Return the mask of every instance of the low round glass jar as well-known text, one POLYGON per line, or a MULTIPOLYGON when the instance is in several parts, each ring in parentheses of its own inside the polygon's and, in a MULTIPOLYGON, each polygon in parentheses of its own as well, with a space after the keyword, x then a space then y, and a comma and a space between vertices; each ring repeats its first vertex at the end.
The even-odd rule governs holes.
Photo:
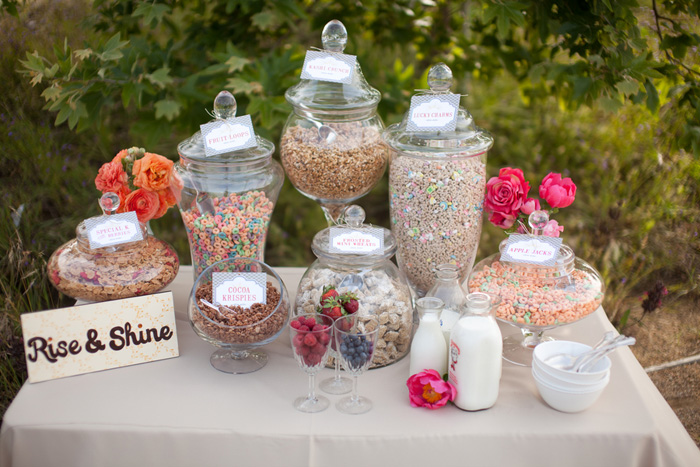
MULTIPOLYGON (((255 135, 257 146, 210 156, 206 154, 202 132, 198 132, 178 145, 179 162, 175 164, 175 170, 183 181, 183 187, 178 205, 187 231, 195 279, 208 266, 220 260, 235 257, 247 257, 263 261, 266 238, 272 213, 284 180, 284 173, 279 163, 272 158, 275 148, 274 144, 266 139, 255 135)), ((236 116, 236 100, 228 91, 221 91, 214 101, 214 115, 217 120, 229 121, 236 116)))
MULTIPOLYGON (((466 279, 474 262, 481 233, 483 205, 486 181, 486 156, 494 141, 490 134, 476 126, 472 117, 466 109, 458 107, 455 129, 451 131, 410 131, 410 112, 406 113, 401 123, 391 125, 383 132, 383 139, 390 148, 389 186, 391 227, 398 243, 397 262, 418 296, 424 296, 434 284, 436 266, 448 263, 458 267, 460 284, 466 279)), ((420 95, 424 98, 449 94, 452 81, 452 71, 443 63, 433 66, 428 75, 429 90, 420 95)))
MULTIPOLYGON (((294 107, 284 127, 280 144, 280 157, 288 178, 299 192, 320 204, 329 223, 336 221, 349 203, 367 194, 381 178, 385 170, 388 156, 387 152, 381 141, 381 131, 385 128, 377 112, 377 106, 381 97, 379 92, 368 84, 363 75, 359 64, 355 63, 351 83, 334 82, 312 79, 303 79, 285 92, 285 99, 294 107)), ((333 20, 326 25, 322 34, 323 52, 333 55, 342 53, 347 42, 347 32, 341 21, 333 20)))
POLYGON ((404 276, 391 260, 396 250, 396 243, 390 231, 384 228, 363 224, 365 213, 361 207, 353 205, 346 210, 344 217, 347 224, 336 226, 355 232, 366 233, 371 229, 376 229, 383 238, 383 247, 374 254, 352 254, 333 252, 330 226, 316 234, 312 242, 312 250, 318 259, 306 271, 300 281, 296 296, 295 307, 295 314, 320 312, 321 298, 324 293, 324 287, 334 286, 340 295, 349 292, 354 293, 357 298, 358 306, 356 313, 376 316, 381 325, 371 368, 382 367, 400 360, 410 349, 414 320, 412 295, 404 276))
MULTIPOLYGON (((47 266, 50 281, 55 288, 64 294, 75 299, 95 302, 120 299, 156 293, 172 282, 179 270, 179 261, 175 250, 167 243, 148 234, 146 226, 140 223, 143 240, 91 249, 85 220, 76 227, 76 237, 58 248, 50 257, 47 266)), ((116 212, 119 201, 117 194, 107 193, 100 199, 105 213, 116 212), (109 209, 105 208, 104 200, 112 196, 109 209)))
POLYGON ((469 292, 481 292, 500 297, 501 301, 496 308, 496 319, 520 328, 522 336, 509 336, 504 339, 503 355, 505 359, 513 363, 524 365, 530 365, 532 358, 532 349, 541 342, 554 339, 543 335, 546 330, 573 323, 588 316, 600 307, 604 298, 605 288, 604 282, 599 272, 589 264, 576 256, 569 246, 562 244, 557 252, 555 266, 548 266, 499 260, 508 240, 504 240, 499 247, 500 252, 487 257, 475 265, 468 280, 469 292))

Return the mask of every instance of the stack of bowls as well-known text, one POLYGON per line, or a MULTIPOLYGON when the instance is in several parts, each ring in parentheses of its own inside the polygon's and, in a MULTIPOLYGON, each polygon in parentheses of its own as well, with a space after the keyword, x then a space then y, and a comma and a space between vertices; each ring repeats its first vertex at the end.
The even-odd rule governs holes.
POLYGON ((532 373, 537 387, 541 396, 547 404, 553 408, 562 412, 573 413, 583 411, 595 403, 609 382, 611 362, 607 355, 599 360, 592 366, 580 372, 563 369, 561 364, 569 360, 566 355, 570 356, 574 359, 581 354, 590 350, 590 346, 581 343, 569 341, 549 341, 537 345, 533 352, 532 373))

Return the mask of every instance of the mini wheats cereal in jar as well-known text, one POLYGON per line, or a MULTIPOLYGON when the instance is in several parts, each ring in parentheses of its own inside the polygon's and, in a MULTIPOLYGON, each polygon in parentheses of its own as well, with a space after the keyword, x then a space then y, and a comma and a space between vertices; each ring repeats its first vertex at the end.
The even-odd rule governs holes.
POLYGON ((344 216, 345 222, 325 229, 316 234, 312 242, 312 250, 318 259, 304 273, 297 290, 294 314, 311 313, 321 313, 334 319, 357 313, 362 316, 376 316, 380 326, 375 352, 370 368, 382 367, 397 361, 406 355, 410 348, 414 321, 411 291, 402 273, 390 260, 396 250, 396 243, 389 229, 364 224, 365 212, 360 206, 352 205, 346 209, 344 216))
POLYGON ((343 53, 347 40, 347 32, 341 21, 331 20, 322 31, 323 50, 308 50, 299 82, 286 91, 285 98, 293 107, 284 128, 280 143, 280 157, 288 178, 299 192, 320 204, 329 223, 337 220, 349 203, 367 194, 378 182, 385 171, 388 155, 380 137, 384 124, 376 111, 381 97, 379 92, 367 83, 355 56, 343 53))
POLYGON ((184 184, 178 204, 188 237, 195 279, 207 267, 226 258, 243 257, 264 261, 264 249, 271 215, 284 180, 283 168, 272 157, 275 147, 273 143, 255 134, 249 115, 236 117, 237 104, 234 97, 228 91, 221 91, 214 101, 214 114, 215 119, 201 126, 201 130, 178 145, 180 160, 174 167, 184 184))
POLYGON ((443 63, 433 66, 428 75, 429 90, 420 92, 412 98, 411 106, 401 123, 389 126, 383 133, 383 139, 390 149, 389 187, 391 227, 398 243, 397 262, 415 292, 422 297, 434 284, 436 266, 443 264, 453 264, 458 268, 460 284, 466 279, 474 262, 482 227, 482 216, 486 177, 486 155, 494 140, 489 133, 477 127, 468 111, 459 105, 460 95, 450 93, 452 71, 443 63))
POLYGON ((119 195, 109 192, 102 196, 100 203, 105 215, 86 219, 76 227, 76 238, 59 247, 49 258, 47 269, 50 281, 55 288, 66 295, 79 300, 99 302, 156 293, 172 282, 179 269, 179 261, 175 250, 167 243, 148 234, 145 225, 139 222, 134 212, 115 214, 119 205, 119 195))

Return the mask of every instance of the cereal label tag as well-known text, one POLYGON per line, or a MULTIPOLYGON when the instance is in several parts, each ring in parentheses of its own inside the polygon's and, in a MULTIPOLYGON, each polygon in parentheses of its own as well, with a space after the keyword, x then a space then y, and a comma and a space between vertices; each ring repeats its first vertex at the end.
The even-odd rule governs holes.
POLYGON ((562 242, 562 238, 543 236, 532 237, 528 235, 514 234, 509 237, 500 259, 504 261, 533 264, 547 266, 552 266, 556 265, 556 257, 562 242))
POLYGON ((265 273, 244 273, 216 272, 212 274, 212 294, 215 305, 234 306, 239 306, 247 308, 256 303, 266 304, 267 276, 265 273))
POLYGON ((204 142, 205 156, 210 156, 253 147, 257 147, 257 141, 250 116, 245 114, 244 116, 222 120, 218 120, 204 124, 200 126, 202 135, 204 142))
POLYGON ((373 254, 382 252, 384 235, 383 230, 379 228, 370 228, 365 231, 360 231, 351 229, 332 227, 330 230, 330 252, 336 253, 355 254, 373 254))
POLYGON ((307 79, 334 82, 349 84, 351 83, 355 67, 356 56, 337 53, 332 53, 316 51, 307 51, 301 74, 301 79, 307 79))
POLYGON ((407 130, 417 132, 442 131, 454 131, 456 126, 456 117, 458 113, 460 96, 456 94, 433 94, 431 95, 416 95, 412 97, 409 112, 409 120, 407 124, 407 130))
POLYGON ((143 240, 143 234, 136 213, 132 211, 123 213, 86 219, 85 224, 87 231, 89 244, 92 249, 143 240))
POLYGON ((29 382, 33 383, 147 362, 155 361, 179 356, 172 291, 144 296, 101 302, 53 310, 21 314, 21 320, 29 382))

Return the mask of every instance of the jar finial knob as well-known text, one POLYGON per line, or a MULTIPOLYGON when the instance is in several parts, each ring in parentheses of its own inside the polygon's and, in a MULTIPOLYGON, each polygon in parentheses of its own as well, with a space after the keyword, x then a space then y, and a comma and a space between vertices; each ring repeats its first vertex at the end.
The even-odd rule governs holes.
POLYGON ((116 213, 120 205, 120 198, 116 193, 112 192, 105 192, 99 200, 99 203, 104 215, 111 215, 116 213))
POLYGON ((440 62, 431 68, 428 74, 427 81, 430 90, 436 92, 445 92, 450 90, 453 80, 453 76, 450 68, 444 63, 440 62))
POLYGON ((547 212, 542 210, 536 210, 531 213, 528 218, 528 223, 532 230, 533 235, 543 235, 545 227, 546 227, 549 221, 549 217, 547 212))
POLYGON ((355 228, 361 228, 365 219, 365 212, 363 208, 357 205, 351 205, 346 209, 344 213, 344 217, 346 224, 350 227, 355 228))
POLYGON ((322 32, 322 43, 325 50, 336 52, 343 52, 347 43, 347 31, 342 22, 334 19, 326 24, 322 32))
POLYGON ((224 90, 219 93, 214 100, 213 111, 215 117, 219 119, 223 119, 235 117, 237 109, 237 104, 234 96, 228 91, 224 90))

